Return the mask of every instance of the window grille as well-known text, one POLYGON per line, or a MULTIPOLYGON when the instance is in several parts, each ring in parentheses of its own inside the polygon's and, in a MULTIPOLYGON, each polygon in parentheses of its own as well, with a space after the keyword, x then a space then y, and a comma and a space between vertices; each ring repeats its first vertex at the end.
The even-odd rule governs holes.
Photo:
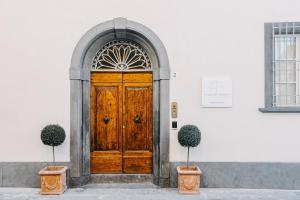
POLYGON ((150 59, 145 51, 140 45, 135 42, 128 40, 115 40, 117 41, 112 41, 106 44, 98 51, 93 59, 92 64, 92 70, 97 71, 97 70, 118 71, 151 71, 152 69, 150 59))
POLYGON ((300 52, 300 26, 293 23, 274 23, 272 27, 273 35, 273 86, 273 107, 300 106, 300 76, 299 72, 300 52))

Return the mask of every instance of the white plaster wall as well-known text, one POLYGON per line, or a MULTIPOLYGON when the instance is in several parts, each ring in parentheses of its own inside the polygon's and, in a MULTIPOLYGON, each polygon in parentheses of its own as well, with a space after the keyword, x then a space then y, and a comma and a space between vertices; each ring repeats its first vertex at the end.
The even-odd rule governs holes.
MULTIPOLYGON (((0 161, 51 161, 51 148, 43 145, 40 140, 40 131, 47 123, 60 123, 65 129, 68 136, 66 142, 56 150, 58 161, 69 161, 69 89, 68 70, 73 49, 80 38, 88 29, 101 22, 117 17, 124 17, 142 23, 154 31, 164 43, 168 51, 172 72, 177 72, 177 77, 171 79, 171 101, 177 101, 179 105, 179 126, 188 123, 197 124, 202 132, 202 141, 199 147, 192 149, 191 160, 198 161, 227 161, 300 162, 300 114, 262 114, 257 109, 263 106, 264 98, 264 26, 264 22, 300 21, 300 0, 280 0, 251 1, 229 0, 225 1, 171 0, 153 0, 149 1, 131 0, 100 0, 87 1, 61 0, 42 1, 38 0, 19 1, 15 0, 0 0, 0 66, 1 70, 0 89, 0 161), (233 108, 201 108, 201 77, 228 76, 233 79, 233 108)), ((186 150, 177 144, 177 131, 171 130, 170 161, 185 160, 186 150)))

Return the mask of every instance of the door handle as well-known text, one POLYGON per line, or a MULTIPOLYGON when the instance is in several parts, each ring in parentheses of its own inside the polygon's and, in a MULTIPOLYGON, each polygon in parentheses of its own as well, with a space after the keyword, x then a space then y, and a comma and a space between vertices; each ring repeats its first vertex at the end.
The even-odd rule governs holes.
POLYGON ((103 119, 104 123, 106 124, 110 121, 109 117, 105 116, 103 119))
POLYGON ((139 116, 138 115, 134 118, 134 122, 137 123, 141 123, 141 120, 139 116))

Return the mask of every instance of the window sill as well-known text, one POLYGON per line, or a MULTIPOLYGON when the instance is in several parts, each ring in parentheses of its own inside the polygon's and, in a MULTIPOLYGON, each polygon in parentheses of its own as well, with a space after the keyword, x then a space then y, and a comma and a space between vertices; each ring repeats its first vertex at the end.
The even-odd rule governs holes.
POLYGON ((269 107, 265 108, 259 108, 259 111, 263 113, 300 113, 300 107, 269 107))

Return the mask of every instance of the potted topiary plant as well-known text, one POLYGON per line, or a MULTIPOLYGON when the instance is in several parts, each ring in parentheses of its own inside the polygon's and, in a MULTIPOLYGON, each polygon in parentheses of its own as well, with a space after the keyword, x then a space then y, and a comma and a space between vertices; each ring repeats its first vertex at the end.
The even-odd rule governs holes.
POLYGON ((41 178, 41 194, 61 194, 65 191, 67 187, 66 180, 66 173, 67 167, 65 166, 56 166, 55 163, 55 155, 54 148, 57 146, 61 145, 64 141, 66 136, 64 130, 61 126, 57 125, 48 125, 42 129, 41 134, 41 139, 43 143, 43 144, 48 145, 52 147, 53 161, 53 166, 48 166, 42 169, 39 173, 39 174, 41 178))
POLYGON ((200 176, 202 173, 198 166, 189 166, 189 153, 190 147, 194 147, 198 146, 201 140, 201 133, 197 126, 193 125, 186 125, 182 126, 178 133, 178 140, 181 146, 183 146, 188 148, 186 166, 179 166, 177 167, 178 177, 178 188, 180 193, 189 194, 199 193, 200 181, 200 176))

